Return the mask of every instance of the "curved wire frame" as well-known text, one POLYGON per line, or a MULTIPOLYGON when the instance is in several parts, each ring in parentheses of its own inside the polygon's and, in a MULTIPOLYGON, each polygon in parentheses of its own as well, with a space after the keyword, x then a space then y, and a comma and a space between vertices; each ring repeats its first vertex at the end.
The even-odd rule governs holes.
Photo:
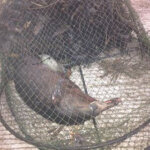
POLYGON ((106 0, 98 1, 77 1, 71 0, 67 1, 55 0, 38 0, 26 1, 12 0, 4 2, 0 19, 0 29, 1 33, 0 37, 2 60, 2 69, 0 89, 0 95, 4 92, 6 96, 6 100, 1 100, 0 120, 7 130, 18 138, 39 148, 47 148, 67 150, 106 148, 119 144, 123 141, 138 133, 150 123, 149 114, 149 105, 149 101, 147 92, 149 88, 148 82, 150 81, 148 76, 150 68, 147 60, 142 61, 137 55, 137 49, 140 48, 142 55, 149 54, 149 40, 140 23, 134 17, 133 11, 128 0, 126 2, 118 0, 110 2, 106 0), (137 35, 136 43, 137 47, 132 48, 127 46, 132 38, 132 31, 137 35), (122 103, 119 102, 118 99, 106 101, 104 99, 110 99, 115 97, 121 97, 122 103), (120 105, 105 111, 101 114, 102 111, 106 109, 118 104, 120 105), (47 58, 42 59, 46 53, 47 58), (142 90, 139 86, 143 85, 142 90))

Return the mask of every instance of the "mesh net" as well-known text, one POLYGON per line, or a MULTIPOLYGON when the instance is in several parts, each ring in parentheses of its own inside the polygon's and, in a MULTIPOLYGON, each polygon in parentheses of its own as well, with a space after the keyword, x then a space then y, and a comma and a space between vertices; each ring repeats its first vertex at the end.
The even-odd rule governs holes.
POLYGON ((140 150, 149 146, 150 140, 150 120, 149 116, 150 112, 150 60, 149 56, 150 52, 150 40, 141 23, 136 13, 128 0, 114 0, 112 1, 106 0, 16 0, 2 0, 0 3, 0 41, 1 79, 0 94, 5 93, 6 99, 0 99, 0 117, 1 121, 6 128, 18 138, 35 146, 42 150, 55 149, 61 150, 86 149, 103 149, 122 150, 131 149, 140 150))

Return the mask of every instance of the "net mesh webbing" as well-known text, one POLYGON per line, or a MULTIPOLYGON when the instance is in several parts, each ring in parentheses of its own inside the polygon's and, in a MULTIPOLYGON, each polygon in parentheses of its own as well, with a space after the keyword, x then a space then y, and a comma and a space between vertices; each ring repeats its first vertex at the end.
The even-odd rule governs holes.
POLYGON ((150 140, 150 127, 149 123, 150 105, 150 60, 149 56, 150 48, 150 43, 149 38, 136 14, 128 0, 114 0, 112 1, 106 0, 17 0, 3 0, 0 4, 0 39, 1 71, 1 83, 0 94, 5 92, 6 98, 0 100, 0 114, 1 121, 8 130, 17 137, 43 150, 54 149, 91 149, 95 148, 100 149, 124 150, 129 149, 141 150, 149 146, 150 140), (102 102, 117 97, 121 99, 118 105, 94 116, 96 121, 97 131, 93 124, 90 107, 93 99, 102 102), (111 144, 107 142, 126 135, 128 136, 111 144), (90 99, 86 103, 85 99, 90 99))

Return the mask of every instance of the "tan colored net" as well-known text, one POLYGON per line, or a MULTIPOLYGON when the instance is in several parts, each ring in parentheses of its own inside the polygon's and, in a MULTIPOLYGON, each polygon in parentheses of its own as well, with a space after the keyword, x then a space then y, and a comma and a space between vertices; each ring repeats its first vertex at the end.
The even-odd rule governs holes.
POLYGON ((6 128, 19 139, 34 145, 41 150, 56 149, 61 150, 86 149, 127 150, 141 150, 149 146, 150 140, 150 116, 150 57, 149 59, 150 43, 149 38, 135 12, 128 0, 115 0, 111 1, 105 0, 27 0, 10 0, 1 2, 0 32, 1 64, 2 69, 1 74, 1 82, 0 95, 3 91, 6 95, 6 99, 0 99, 0 115, 1 121, 6 128), (83 115, 79 111, 81 106, 81 112, 88 112, 90 104, 84 103, 82 98, 78 101, 73 93, 67 91, 77 86, 79 90, 77 93, 79 99, 85 96, 84 92, 100 102, 104 102, 113 98, 119 97, 121 100, 118 105, 107 110, 95 116, 96 123, 94 127, 93 123, 93 116, 83 115), (53 93, 55 97, 53 105, 48 105, 54 96, 48 93, 53 93), (64 104, 59 102, 64 100, 64 104), (75 111, 76 118, 73 117, 75 111), (49 69, 43 69, 49 66, 49 69), (69 120, 66 116, 70 116, 69 120))

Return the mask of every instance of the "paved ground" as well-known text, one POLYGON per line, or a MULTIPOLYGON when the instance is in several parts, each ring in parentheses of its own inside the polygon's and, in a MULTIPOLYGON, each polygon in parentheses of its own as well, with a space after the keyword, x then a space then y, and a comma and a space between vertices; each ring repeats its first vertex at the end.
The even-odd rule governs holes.
POLYGON ((132 0, 133 5, 136 10, 137 11, 142 22, 146 30, 149 34, 150 36, 150 0, 132 0))

